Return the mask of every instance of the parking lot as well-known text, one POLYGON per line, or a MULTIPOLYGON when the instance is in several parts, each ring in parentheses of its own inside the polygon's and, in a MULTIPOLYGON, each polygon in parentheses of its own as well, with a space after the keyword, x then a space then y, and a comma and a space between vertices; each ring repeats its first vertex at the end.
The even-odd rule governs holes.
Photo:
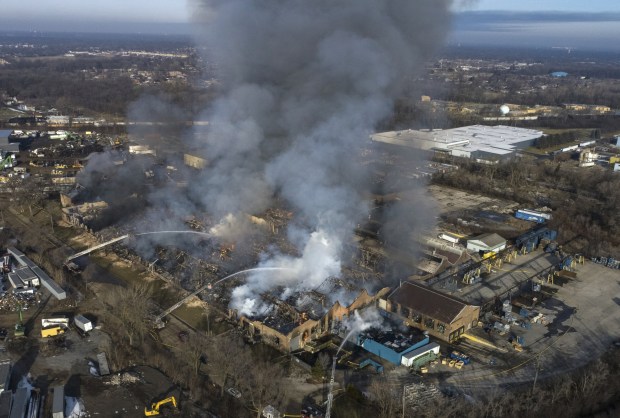
POLYGON ((536 312, 545 315, 547 324, 533 323, 530 329, 511 326, 511 334, 523 336, 525 343, 523 352, 515 351, 507 340, 507 335, 488 335, 479 328, 475 330, 476 335, 493 343, 506 351, 492 349, 473 342, 462 341, 460 349, 472 358, 472 363, 458 370, 439 365, 430 370, 429 377, 434 375, 445 377, 444 384, 472 394, 481 391, 487 391, 502 385, 518 385, 533 381, 538 368, 538 380, 564 373, 582 366, 602 356, 620 336, 620 300, 618 296, 620 288, 620 271, 586 261, 584 265, 576 266, 577 279, 571 280, 561 286, 551 286, 558 291, 532 309, 536 312))

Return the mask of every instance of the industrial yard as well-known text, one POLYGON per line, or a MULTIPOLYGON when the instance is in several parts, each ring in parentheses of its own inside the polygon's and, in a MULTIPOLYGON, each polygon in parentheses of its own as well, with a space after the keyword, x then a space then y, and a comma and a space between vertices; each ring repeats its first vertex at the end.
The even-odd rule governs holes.
POLYGON ((472 48, 444 37, 456 13, 448 0, 427 8, 395 1, 378 7, 333 3, 283 5, 279 0, 244 8, 231 2, 192 2, 192 36, 18 33, 0 34, 0 418, 59 418, 164 416, 212 418, 575 417, 614 416, 620 404, 620 211, 620 107, 617 53, 566 47, 516 49, 472 48))
MULTIPOLYGON (((324 409, 331 392, 340 393, 349 380, 372 397, 372 381, 382 377, 436 401, 449 392, 474 397, 485 396, 492 387, 516 388, 577 370, 606 353, 617 339, 616 317, 602 312, 617 312, 616 290, 618 272, 612 259, 594 260, 564 252, 557 241, 558 233, 547 224, 553 215, 528 209, 517 202, 431 184, 428 189, 437 204, 437 224, 409 241, 417 246, 415 255, 382 240, 375 230, 383 225, 379 212, 393 205, 393 197, 379 201, 383 207, 360 227, 350 246, 352 255, 339 277, 326 277, 315 286, 282 296, 282 286, 262 291, 259 311, 247 312, 231 309, 235 291, 256 270, 264 281, 279 277, 278 268, 257 264, 270 242, 294 256, 297 251, 282 233, 294 214, 280 207, 246 218, 254 237, 243 245, 217 244, 213 232, 218 225, 206 216, 186 217, 175 230, 136 230, 136 224, 101 225, 110 206, 104 201, 88 201, 88 189, 64 188, 55 203, 49 202, 35 212, 52 214, 54 225, 45 225, 50 219, 23 208, 6 212, 5 242, 11 242, 4 260, 8 291, 0 300, 1 328, 5 329, 7 355, 12 367, 10 387, 18 387, 26 374, 45 397, 32 397, 31 408, 50 409, 54 391, 64 384, 65 405, 99 415, 105 401, 97 395, 103 386, 118 391, 118 409, 112 416, 122 416, 172 395, 178 403, 195 391, 181 388, 161 393, 166 377, 147 368, 136 368, 122 358, 127 355, 114 347, 120 316, 112 307, 123 299, 117 291, 124 286, 150 295, 142 313, 153 324, 124 334, 130 339, 139 338, 157 356, 167 352, 179 359, 189 359, 196 343, 201 356, 196 376, 209 382, 203 394, 226 392, 222 402, 210 402, 209 413, 226 415, 242 409, 244 388, 234 364, 223 377, 219 365, 208 361, 211 349, 238 338, 250 347, 270 347, 243 354, 269 360, 284 355, 290 363, 281 381, 296 385, 296 391, 280 392, 280 408, 290 411, 306 408, 324 409), (327 378, 330 358, 336 358, 333 388, 325 392, 322 380, 327 378), (381 270, 392 265, 409 272, 391 281, 381 270), (156 253, 144 253, 144 244, 158 235, 156 253), (363 332, 349 318, 357 317, 375 327, 363 332), (166 238, 185 233, 188 239, 165 246, 166 238), (29 241, 30 234, 42 227, 44 242, 29 241), (37 254, 45 253, 65 266, 60 270, 37 254), (85 334, 77 328, 78 320, 95 326, 85 334), (22 321, 27 339, 18 337, 13 329, 22 321), (49 275, 28 257, 28 253, 51 269, 49 275), (107 377, 100 372, 102 355, 106 357, 107 377), (305 381, 307 373, 323 378, 305 381)), ((385 161, 391 153, 382 148, 375 154, 385 161)), ((390 190, 408 199, 409 190, 390 190)), ((143 164, 152 157, 132 156, 143 164)))

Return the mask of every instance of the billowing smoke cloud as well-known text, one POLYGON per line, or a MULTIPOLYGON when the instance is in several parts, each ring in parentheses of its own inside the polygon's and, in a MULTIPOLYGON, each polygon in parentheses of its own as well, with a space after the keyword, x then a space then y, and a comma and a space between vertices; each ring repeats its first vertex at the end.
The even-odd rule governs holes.
POLYGON ((197 17, 196 39, 216 62, 225 94, 206 115, 210 125, 202 146, 211 163, 196 189, 200 199, 212 214, 222 217, 230 213, 255 213, 265 209, 275 193, 284 198, 298 210, 297 223, 288 235, 301 254, 297 259, 275 253, 262 264, 291 267, 287 273, 254 276, 233 294, 232 305, 245 313, 256 314, 259 304, 255 299, 258 292, 279 284, 292 289, 313 288, 330 275, 339 275, 343 243, 349 240, 354 227, 368 209, 362 194, 367 181, 366 174, 357 157, 360 149, 377 122, 389 114, 393 100, 443 39, 449 19, 450 1, 374 0, 208 0, 193 2, 197 17))
MULTIPOLYGON (((257 315, 264 309, 257 295, 276 286, 284 288, 283 298, 293 291, 318 287, 327 277, 340 275, 343 253, 356 226, 367 214, 368 175, 359 157, 377 123, 391 113, 393 101, 421 68, 447 32, 451 0, 189 0, 196 13, 195 40, 209 65, 215 64, 222 94, 200 118, 210 123, 185 133, 185 113, 160 97, 146 96, 129 108, 130 121, 161 121, 167 124, 133 124, 130 132, 158 150, 155 167, 153 157, 106 154, 93 158, 78 181, 102 189, 102 198, 120 209, 111 212, 125 215, 129 195, 131 204, 144 209, 133 228, 137 230, 186 229, 183 220, 206 211, 216 223, 209 232, 223 242, 240 242, 251 226, 246 215, 258 214, 271 206, 275 196, 293 207, 296 216, 289 226, 288 239, 297 248, 298 258, 268 249, 259 265, 286 269, 253 275, 232 293, 231 306, 246 314, 257 315), (203 156, 208 162, 207 168, 198 172, 185 167, 179 157, 185 152, 203 156), (144 187, 146 175, 163 180, 152 182, 158 186, 144 187), (169 183, 168 164, 179 168, 169 183), (187 187, 177 187, 178 180, 187 182, 187 187)), ((415 206, 392 211, 384 233, 386 242, 406 242, 420 215, 415 206)), ((187 236, 165 236, 166 244, 193 247, 187 236)), ((152 235, 141 238, 143 254, 161 237, 152 235)), ((330 295, 343 301, 342 292, 330 295)))
POLYGON ((372 328, 380 330, 390 330, 391 326, 387 322, 385 318, 381 316, 377 308, 375 307, 370 307, 360 311, 355 311, 353 315, 348 318, 343 325, 349 332, 356 333, 362 332, 372 328))

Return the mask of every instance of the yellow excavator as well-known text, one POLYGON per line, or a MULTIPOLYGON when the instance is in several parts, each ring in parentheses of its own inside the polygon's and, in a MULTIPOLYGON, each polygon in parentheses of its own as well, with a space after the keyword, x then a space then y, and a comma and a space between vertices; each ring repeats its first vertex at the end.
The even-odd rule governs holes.
POLYGON ((174 396, 172 396, 152 404, 150 410, 145 407, 145 411, 144 412, 145 416, 153 416, 160 415, 160 408, 170 403, 176 408, 177 406, 177 402, 174 396))

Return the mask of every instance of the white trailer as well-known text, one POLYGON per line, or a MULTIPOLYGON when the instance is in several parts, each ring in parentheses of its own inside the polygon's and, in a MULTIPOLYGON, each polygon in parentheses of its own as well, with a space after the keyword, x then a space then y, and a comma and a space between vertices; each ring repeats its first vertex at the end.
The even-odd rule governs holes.
POLYGON ((74 323, 77 328, 84 332, 88 332, 92 330, 93 326, 92 322, 83 316, 81 315, 76 315, 74 318, 74 323))
POLYGON ((65 328, 65 329, 69 327, 69 319, 66 317, 55 317, 51 318, 42 318, 41 323, 42 321, 42 328, 54 327, 59 326, 65 328))
POLYGON ((438 238, 449 242, 454 244, 458 244, 459 240, 459 237, 449 233, 443 232, 438 235, 438 238))

